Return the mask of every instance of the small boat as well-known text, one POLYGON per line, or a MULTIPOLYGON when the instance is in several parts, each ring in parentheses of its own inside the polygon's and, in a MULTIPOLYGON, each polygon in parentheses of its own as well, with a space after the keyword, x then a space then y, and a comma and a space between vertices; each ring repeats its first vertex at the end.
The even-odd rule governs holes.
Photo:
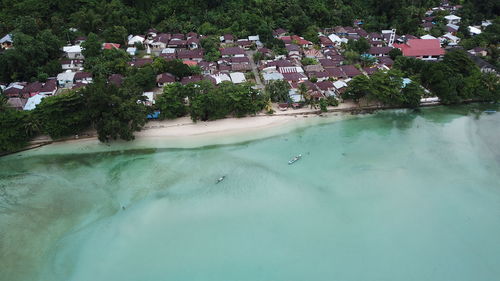
POLYGON ((493 114, 491 113, 495 113, 498 111, 494 110, 485 110, 484 113, 493 114))
POLYGON ((225 177, 226 176, 224 176, 220 177, 218 180, 217 178, 216 184, 220 183, 220 182, 224 181, 225 177))
POLYGON ((294 158, 289 161, 288 162, 289 165, 293 164, 302 158, 302 155, 300 154, 294 157, 294 158))

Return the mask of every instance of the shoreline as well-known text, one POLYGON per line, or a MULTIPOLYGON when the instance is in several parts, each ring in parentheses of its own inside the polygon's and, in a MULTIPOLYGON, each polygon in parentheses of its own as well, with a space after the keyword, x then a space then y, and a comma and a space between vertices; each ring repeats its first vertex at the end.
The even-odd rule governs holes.
MULTIPOLYGON (((352 103, 344 103, 336 107, 329 107, 327 111, 323 112, 319 109, 301 108, 303 109, 290 109, 286 111, 276 111, 271 115, 262 113, 252 116, 248 116, 241 118, 237 118, 233 117, 210 121, 193 122, 189 117, 183 117, 171 120, 162 120, 148 121, 141 131, 135 132, 135 139, 132 141, 155 140, 168 140, 181 139, 208 137, 237 136, 247 134, 252 134, 251 139, 256 139, 278 134, 274 131, 270 133, 271 129, 280 128, 278 131, 285 132, 294 128, 301 127, 315 123, 322 123, 317 119, 313 121, 314 117, 327 117, 340 116, 345 117, 350 115, 367 114, 371 114, 379 110, 406 109, 402 107, 373 105, 363 106, 356 105, 352 103), (313 117, 310 122, 305 122, 305 118, 313 117)), ((97 134, 93 129, 85 132, 81 135, 54 140, 47 136, 39 136, 32 140, 26 148, 14 152, 2 154, 0 156, 5 156, 46 146, 51 144, 83 142, 84 141, 97 141, 97 134)), ((431 103, 421 105, 421 107, 437 106, 441 103, 431 103)))

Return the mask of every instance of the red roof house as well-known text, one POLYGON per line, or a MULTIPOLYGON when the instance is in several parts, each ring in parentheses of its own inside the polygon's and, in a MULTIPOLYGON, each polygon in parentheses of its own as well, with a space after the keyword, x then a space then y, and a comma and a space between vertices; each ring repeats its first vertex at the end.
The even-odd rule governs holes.
POLYGON ((114 49, 119 49, 121 45, 120 44, 112 43, 103 43, 103 49, 109 50, 114 49))
POLYGON ((394 44, 394 47, 399 48, 402 52, 404 56, 418 58, 424 60, 437 60, 446 53, 441 47, 439 39, 409 39, 406 44, 394 44))

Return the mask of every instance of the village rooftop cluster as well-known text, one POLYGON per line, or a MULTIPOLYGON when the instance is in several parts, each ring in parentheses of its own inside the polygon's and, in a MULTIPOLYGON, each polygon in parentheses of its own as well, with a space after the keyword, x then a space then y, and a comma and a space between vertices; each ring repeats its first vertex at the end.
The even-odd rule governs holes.
MULTIPOLYGON (((152 29, 140 35, 130 35, 126 46, 111 42, 102 44, 103 49, 124 49, 130 56, 129 67, 140 68, 152 63, 154 58, 169 60, 176 59, 191 67, 200 67, 200 74, 179 79, 170 73, 159 74, 156 78, 156 87, 144 93, 148 105, 154 104, 156 96, 162 93, 164 86, 177 82, 184 84, 207 80, 217 85, 223 82, 229 82, 237 84, 248 82, 254 83, 256 89, 263 90, 270 81, 283 80, 290 84, 290 98, 295 104, 303 101, 298 89, 301 84, 305 84, 315 100, 333 96, 341 101, 350 80, 357 75, 371 75, 377 71, 391 69, 394 62, 388 54, 395 48, 401 50, 403 56, 432 61, 439 61, 448 49, 457 47, 461 39, 456 36, 461 18, 454 14, 461 6, 451 6, 445 1, 441 6, 429 10, 422 22, 422 29, 429 31, 435 26, 434 14, 439 11, 446 11, 450 14, 445 17, 447 33, 437 38, 429 34, 419 37, 409 34, 397 34, 397 30, 383 30, 369 33, 364 30, 362 20, 356 20, 352 26, 326 28, 318 31, 318 44, 314 44, 300 36, 292 34, 281 28, 274 30, 274 37, 283 41, 286 50, 285 54, 277 54, 263 45, 258 35, 245 38, 236 38, 231 34, 222 34, 219 39, 220 57, 215 61, 205 61, 205 52, 200 43, 204 36, 193 32, 185 34, 162 33, 152 29), (344 55, 346 44, 350 41, 355 41, 366 38, 371 46, 363 56, 372 60, 372 64, 364 67, 349 62, 344 55)), ((70 45, 64 47, 62 51, 61 67, 63 71, 56 77, 49 78, 46 82, 14 82, 7 85, 1 85, 4 95, 8 97, 8 105, 21 110, 33 110, 44 97, 61 94, 71 89, 76 89, 84 87, 93 81, 92 74, 84 71, 84 58, 81 45, 87 38, 79 37, 70 45)), ((476 48, 468 51, 483 72, 491 72, 495 69, 479 57, 486 55, 486 49, 476 48)), ((0 39, 1 49, 15 48, 12 36, 8 34, 0 39)), ((481 26, 469 26, 469 31, 472 36, 478 34, 492 22, 485 21, 481 26)), ((108 78, 108 82, 120 86, 125 78, 119 74, 113 74, 108 78)))

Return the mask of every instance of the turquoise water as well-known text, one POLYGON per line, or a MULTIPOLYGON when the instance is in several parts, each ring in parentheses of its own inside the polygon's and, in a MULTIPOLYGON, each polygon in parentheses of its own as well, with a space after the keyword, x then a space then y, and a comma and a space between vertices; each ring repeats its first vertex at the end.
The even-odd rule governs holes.
POLYGON ((116 151, 96 152, 98 148, 86 147, 84 151, 78 144, 54 145, 0 159, 0 281, 27 280, 104 280, 108 281, 149 280, 342 280, 428 280, 499 280, 500 270, 500 114, 483 114, 486 105, 423 109, 419 114, 407 111, 389 111, 322 124, 259 140, 195 148, 136 148, 133 143, 116 151), (294 165, 286 165, 289 159, 300 152, 304 157, 294 165), (217 185, 214 180, 223 175, 227 176, 225 181, 217 185), (66 153, 73 145, 75 154, 66 153))

